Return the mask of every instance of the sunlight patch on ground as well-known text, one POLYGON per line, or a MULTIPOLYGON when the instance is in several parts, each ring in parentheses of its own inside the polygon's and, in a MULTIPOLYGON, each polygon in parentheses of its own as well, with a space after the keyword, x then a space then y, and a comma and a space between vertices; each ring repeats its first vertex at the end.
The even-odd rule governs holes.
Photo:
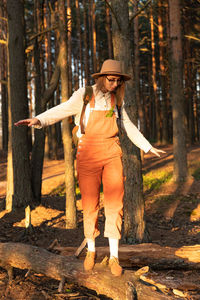
POLYGON ((5 210, 4 210, 0 212, 0 219, 4 217, 6 214, 10 212, 11 211, 5 210))
POLYGON ((192 211, 190 218, 190 221, 194 222, 195 221, 200 221, 200 204, 198 204, 196 208, 192 211))
POLYGON ((189 246, 184 246, 180 248, 176 251, 175 250, 175 255, 182 258, 187 258, 190 262, 199 263, 200 254, 199 245, 195 245, 191 247, 193 247, 193 248, 196 247, 196 251, 192 251, 192 256, 191 256, 188 258, 188 253, 190 253, 190 249, 192 248, 189 246))
MULTIPOLYGON (((63 213, 63 211, 59 211, 54 209, 43 207, 45 206, 39 206, 37 207, 31 211, 31 223, 34 227, 39 226, 40 226, 45 222, 48 227, 50 221, 51 225, 52 223, 52 219, 56 219, 59 215, 63 213)), ((24 219, 19 222, 14 223, 13 226, 16 227, 24 227, 25 229, 25 219, 24 219)))

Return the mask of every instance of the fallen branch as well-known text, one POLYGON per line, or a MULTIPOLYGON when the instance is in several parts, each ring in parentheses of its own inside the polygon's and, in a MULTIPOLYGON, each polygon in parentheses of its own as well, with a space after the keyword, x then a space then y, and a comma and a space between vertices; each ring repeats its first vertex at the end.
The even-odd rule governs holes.
MULTIPOLYGON (((119 249, 119 253, 120 263, 125 267, 140 267, 148 265, 150 267, 156 269, 200 269, 200 245, 184 246, 179 248, 167 247, 163 247, 156 244, 146 243, 145 244, 131 245, 121 245, 119 249)), ((97 261, 101 261, 104 257, 109 255, 109 247, 97 247, 97 261)), ((77 249, 73 247, 62 247, 58 246, 53 249, 60 251, 62 255, 73 255, 77 249)))
POLYGON ((128 300, 132 299, 145 300, 159 300, 175 299, 174 297, 163 293, 154 286, 149 286, 145 284, 140 280, 140 276, 148 271, 148 267, 144 268, 135 272, 126 270, 121 277, 114 277, 111 273, 108 267, 103 264, 96 264, 94 270, 90 273, 84 271, 82 262, 73 256, 74 257, 69 256, 67 257, 51 253, 44 249, 20 243, 0 243, 0 265, 4 268, 9 269, 10 266, 15 268, 32 270, 38 273, 41 273, 47 276, 61 281, 61 287, 65 278, 78 284, 94 290, 99 294, 101 294, 116 300, 128 300))
POLYGON ((79 256, 85 247, 87 243, 87 240, 86 237, 76 251, 74 255, 77 257, 79 257, 79 256))

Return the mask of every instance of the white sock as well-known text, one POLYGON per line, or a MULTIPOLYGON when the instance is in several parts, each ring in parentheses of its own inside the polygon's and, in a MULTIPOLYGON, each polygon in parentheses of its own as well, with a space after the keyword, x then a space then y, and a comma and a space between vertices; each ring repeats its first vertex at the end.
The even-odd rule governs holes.
POLYGON ((95 240, 91 239, 87 239, 87 241, 88 251, 93 252, 95 252, 95 240))
POLYGON ((118 258, 118 251, 119 245, 119 241, 120 240, 116 239, 109 238, 110 255, 110 257, 112 257, 118 258))

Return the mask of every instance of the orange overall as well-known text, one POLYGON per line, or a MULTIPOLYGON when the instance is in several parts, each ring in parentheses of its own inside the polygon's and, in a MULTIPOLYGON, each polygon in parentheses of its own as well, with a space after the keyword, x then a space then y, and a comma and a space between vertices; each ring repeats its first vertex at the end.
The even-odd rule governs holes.
MULTIPOLYGON (((93 239, 99 235, 100 233, 98 229, 98 214, 99 206, 100 186, 102 181, 103 185, 105 218, 106 216, 104 236, 109 238, 120 239, 121 237, 121 231, 123 208, 123 201, 124 189, 123 182, 122 153, 120 145, 119 146, 118 130, 115 113, 110 117, 106 116, 109 111, 103 111, 91 110, 90 113, 88 123, 85 129, 85 133, 80 139, 77 152, 77 170, 80 190, 82 197, 82 201, 84 220, 84 233, 86 238, 93 239)), ((95 101, 93 97, 90 103, 90 109, 95 107, 95 101)), ((113 107, 115 101, 113 94, 111 97, 111 106, 113 107)))

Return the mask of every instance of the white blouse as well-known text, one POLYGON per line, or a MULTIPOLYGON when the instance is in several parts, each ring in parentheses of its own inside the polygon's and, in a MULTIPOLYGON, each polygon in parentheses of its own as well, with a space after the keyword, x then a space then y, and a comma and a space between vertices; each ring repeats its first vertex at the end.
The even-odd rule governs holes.
MULTIPOLYGON (((80 88, 74 92, 70 99, 36 116, 36 117, 40 122, 42 126, 34 126, 37 128, 45 127, 51 125, 64 119, 70 116, 75 116, 75 124, 79 126, 79 130, 78 129, 77 136, 81 138, 80 125, 80 118, 82 110, 83 104, 83 99, 85 91, 85 88, 80 88)), ((141 149, 146 153, 152 148, 152 146, 141 133, 138 129, 130 120, 126 112, 123 103, 121 110, 121 119, 122 125, 126 132, 129 138, 135 145, 141 149)), ((92 109, 96 110, 100 110, 102 111, 111 109, 111 99, 110 92, 104 93, 100 91, 97 93, 96 89, 96 85, 93 85, 93 90, 95 98, 95 108, 90 108, 89 102, 86 108, 83 123, 86 128, 90 113, 92 109)), ((117 109, 115 107, 114 111, 117 118, 118 116, 117 109)))

